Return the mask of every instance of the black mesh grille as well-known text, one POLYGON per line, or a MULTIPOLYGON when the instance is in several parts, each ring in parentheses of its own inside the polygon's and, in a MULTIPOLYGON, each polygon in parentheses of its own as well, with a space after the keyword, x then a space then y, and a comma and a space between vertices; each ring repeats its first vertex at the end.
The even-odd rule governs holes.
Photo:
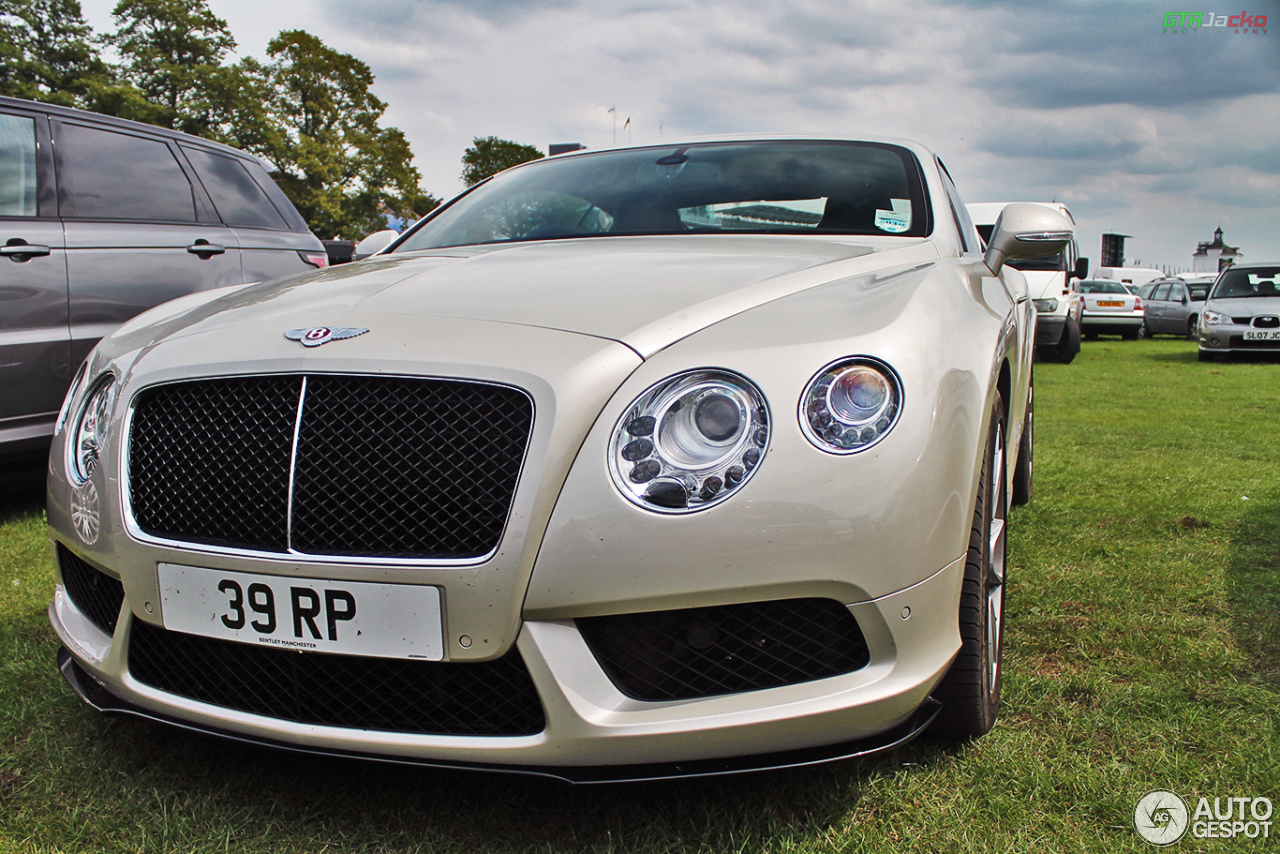
POLYGON ((271 376, 209 380, 160 386, 142 391, 136 401, 130 437, 130 500, 135 521, 147 533, 171 539, 275 551, 287 551, 288 482, 294 427, 301 388, 301 377, 271 376))
POLYGON ((293 548, 306 554, 454 558, 481 556, 495 547, 501 535, 520 469, 531 420, 529 398, 511 389, 459 382, 326 376, 310 378, 298 446, 294 493, 293 548))
POLYGON ((109 635, 114 633, 124 598, 122 583, 98 570, 66 549, 61 543, 56 548, 59 566, 65 591, 74 606, 97 627, 109 635))
POLYGON ((576 621, 584 639, 614 684, 631 698, 651 701, 685 699, 742 692, 810 681, 860 669, 869 662, 868 649, 857 622, 845 606, 828 599, 796 599, 726 606, 587 618, 576 621))
POLYGON ((532 423, 530 398, 515 389, 458 381, 347 376, 311 376, 297 376, 270 376, 199 381, 159 386, 138 394, 130 439, 130 497, 134 519, 143 532, 168 539, 272 551, 293 550, 307 554, 442 559, 481 557, 497 547, 509 512, 532 423), (289 519, 290 460, 294 458, 292 523, 289 519), (299 397, 306 397, 298 425, 299 397))
POLYGON ((542 732, 545 722, 538 696, 522 660, 515 649, 498 661, 479 663, 426 662, 289 651, 213 639, 165 630, 134 619, 128 655, 130 673, 140 681, 164 691, 211 704, 268 717, 307 724, 422 734, 509 736, 542 732))

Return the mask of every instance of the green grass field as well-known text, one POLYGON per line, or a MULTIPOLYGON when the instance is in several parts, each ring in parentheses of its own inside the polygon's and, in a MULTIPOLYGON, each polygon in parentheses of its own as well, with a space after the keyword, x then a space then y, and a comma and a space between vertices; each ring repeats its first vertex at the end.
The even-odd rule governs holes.
MULTIPOLYGON (((704 781, 575 788, 525 778, 442 772, 312 758, 239 746, 139 722, 99 716, 73 696, 54 669, 56 641, 44 614, 54 583, 43 526, 40 465, 0 466, 0 852, 861 852, 1146 851, 1131 822, 1135 803, 1149 789, 1169 788, 1186 798, 1280 796, 1280 363, 1198 363, 1188 341, 1089 341, 1073 365, 1037 365, 1037 464, 1034 502, 1012 514, 1004 709, 993 733, 959 749, 922 741, 874 760, 704 781)), ((1270 840, 1196 840, 1188 836, 1168 851, 1280 851, 1280 811, 1270 840)))

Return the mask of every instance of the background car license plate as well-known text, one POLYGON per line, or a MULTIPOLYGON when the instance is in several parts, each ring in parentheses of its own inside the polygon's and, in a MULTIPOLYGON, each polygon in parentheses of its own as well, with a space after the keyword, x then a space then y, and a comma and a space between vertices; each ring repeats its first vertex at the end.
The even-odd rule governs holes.
POLYGON ((1123 307, 1123 301, 1113 300, 1099 300, 1096 304, 1100 307, 1123 307))
POLYGON ((1244 332, 1244 340, 1280 340, 1280 330, 1259 331, 1255 330, 1249 330, 1244 332))
POLYGON ((440 660, 443 656, 440 589, 428 586, 306 579, 232 572, 169 564, 159 564, 163 624, 167 629, 221 639, 300 650, 390 658, 440 660))

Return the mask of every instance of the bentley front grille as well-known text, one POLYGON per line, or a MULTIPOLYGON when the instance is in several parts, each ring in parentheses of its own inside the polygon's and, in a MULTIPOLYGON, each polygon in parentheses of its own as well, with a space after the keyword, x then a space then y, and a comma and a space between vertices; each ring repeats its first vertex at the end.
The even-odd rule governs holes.
POLYGON ((869 664, 869 650, 856 620, 845 606, 831 599, 782 600, 723 606, 583 618, 575 621, 585 641, 615 686, 633 699, 654 701, 688 699, 790 685, 855 671, 869 664))
POLYGON ((129 439, 128 492, 132 517, 139 530, 156 538, 250 550, 324 556, 456 560, 480 558, 495 550, 505 527, 532 426, 533 405, 526 393, 506 387, 466 381, 336 375, 269 375, 173 383, 144 389, 135 400, 129 439))
POLYGON ((512 736, 536 734, 546 728, 543 711, 535 687, 520 655, 514 650, 496 661, 472 663, 432 662, 317 653, 306 653, 209 638, 161 629, 137 619, 133 620, 127 657, 130 673, 142 683, 173 694, 230 709, 298 723, 402 733, 485 736, 512 736))

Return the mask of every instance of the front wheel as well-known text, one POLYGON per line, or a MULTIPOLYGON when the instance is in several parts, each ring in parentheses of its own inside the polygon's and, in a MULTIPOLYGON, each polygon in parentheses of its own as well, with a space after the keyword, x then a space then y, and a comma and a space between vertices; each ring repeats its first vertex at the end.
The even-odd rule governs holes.
POLYGON ((1004 409, 1002 400, 997 393, 976 500, 959 606, 960 651, 934 694, 943 706, 931 729, 933 735, 952 740, 963 740, 983 735, 993 727, 999 711, 1002 674, 1002 654, 1006 571, 1007 497, 1005 485, 1004 409))
POLYGON ((1187 336, 1188 340, 1198 340, 1198 318, 1195 314, 1188 319, 1187 336))

